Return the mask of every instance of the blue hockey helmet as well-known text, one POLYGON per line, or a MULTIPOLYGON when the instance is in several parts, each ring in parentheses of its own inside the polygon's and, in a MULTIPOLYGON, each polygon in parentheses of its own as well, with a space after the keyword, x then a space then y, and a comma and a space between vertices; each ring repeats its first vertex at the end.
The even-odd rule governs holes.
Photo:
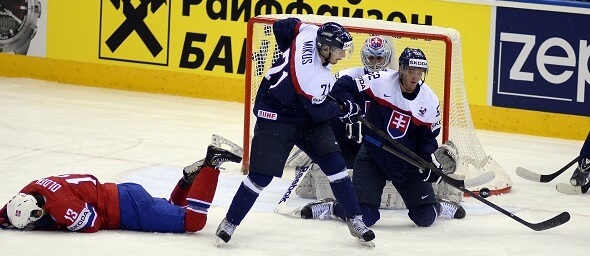
POLYGON ((406 47, 401 54, 399 58, 399 69, 402 70, 406 68, 406 67, 410 67, 423 68, 427 74, 428 69, 428 63, 425 55, 423 51, 419 49, 417 49, 406 47))
POLYGON ((316 44, 318 49, 322 49, 322 46, 330 46, 330 53, 334 52, 337 49, 345 50, 344 51, 346 55, 342 58, 347 58, 351 56, 353 51, 353 44, 352 37, 348 31, 344 27, 337 23, 333 22, 327 22, 320 27, 317 32, 316 44))

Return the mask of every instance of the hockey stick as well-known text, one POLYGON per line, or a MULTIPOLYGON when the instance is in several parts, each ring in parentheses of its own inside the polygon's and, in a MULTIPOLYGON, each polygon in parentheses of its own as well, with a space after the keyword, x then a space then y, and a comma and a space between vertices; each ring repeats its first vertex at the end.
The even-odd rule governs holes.
POLYGON ((517 175, 525 179, 532 181, 540 182, 545 183, 551 181, 560 175, 572 166, 578 161, 579 157, 579 156, 573 159, 573 160, 557 171, 553 173, 549 174, 539 174, 531 171, 522 167, 517 167, 516 171, 515 171, 517 175))
POLYGON ((559 183, 557 184, 556 185, 556 189, 558 192, 570 195, 580 195, 584 193, 584 191, 582 187, 580 186, 574 186, 570 184, 564 183, 559 183))
POLYGON ((291 196, 293 190, 299 186, 303 180, 303 178, 309 170, 314 163, 301 168, 295 177, 293 181, 287 189, 275 208, 274 212, 279 214, 291 216, 299 217, 301 216, 297 216, 297 211, 301 208, 293 208, 286 205, 291 196))
MULTIPOLYGON (((433 164, 426 161, 408 149, 375 126, 362 117, 358 117, 359 121, 368 128, 379 135, 383 139, 392 144, 408 156, 417 162, 422 166, 422 169, 430 169, 437 174, 442 177, 443 180, 452 186, 462 191, 466 194, 485 204, 524 225, 536 231, 540 231, 556 227, 569 221, 571 215, 567 212, 563 212, 552 218, 539 223, 531 223, 526 221, 481 197, 477 194, 463 187, 459 186, 456 182, 452 182, 451 178, 437 168, 433 164)), ((389 146, 383 145, 381 147, 387 147, 389 146)), ((390 148, 392 152, 395 150, 390 148)))

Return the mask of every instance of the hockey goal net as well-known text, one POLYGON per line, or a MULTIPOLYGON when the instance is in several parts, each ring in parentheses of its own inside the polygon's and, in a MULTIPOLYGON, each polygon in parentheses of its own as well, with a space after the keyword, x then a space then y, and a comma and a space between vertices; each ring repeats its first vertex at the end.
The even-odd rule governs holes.
POLYGON ((393 47, 392 62, 393 68, 397 68, 397 61, 399 53, 406 47, 419 48, 425 53, 429 64, 429 70, 425 81, 434 91, 441 101, 443 120, 441 141, 452 140, 458 148, 461 161, 457 172, 464 174, 467 179, 478 176, 483 172, 491 171, 495 173, 495 178, 490 182, 479 187, 467 188, 477 193, 481 188, 486 187, 494 194, 506 193, 510 191, 512 183, 509 177, 497 162, 484 152, 474 128, 467 100, 463 75, 460 36, 457 30, 446 28, 367 19, 309 15, 281 15, 262 15, 250 19, 247 28, 246 56, 252 56, 246 62, 244 124, 244 149, 243 172, 247 173, 249 166, 250 141, 252 137, 255 120, 252 110, 258 87, 266 72, 274 61, 282 54, 277 48, 272 30, 272 24, 277 20, 295 16, 304 22, 319 25, 329 21, 336 22, 346 27, 353 37, 355 52, 351 58, 340 61, 331 68, 333 72, 344 69, 363 66, 360 57, 360 49, 367 38, 372 35, 380 35, 386 37, 393 47))

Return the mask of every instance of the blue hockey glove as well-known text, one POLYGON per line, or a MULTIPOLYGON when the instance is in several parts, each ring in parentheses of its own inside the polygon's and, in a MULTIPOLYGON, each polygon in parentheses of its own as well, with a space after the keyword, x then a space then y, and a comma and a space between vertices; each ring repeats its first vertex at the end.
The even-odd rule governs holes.
POLYGON ((430 183, 439 184, 442 179, 439 175, 432 171, 433 170, 427 169, 429 170, 421 170, 421 177, 423 180, 424 181, 430 183))
POLYGON ((362 115, 363 114, 361 109, 360 109, 359 105, 349 100, 344 101, 338 100, 338 101, 341 106, 342 112, 337 116, 341 119, 340 120, 346 123, 353 124, 357 122, 358 120, 358 115, 362 115))
POLYGON ((584 186, 588 184, 589 184, 590 178, 589 176, 590 172, 590 159, 588 158, 581 158, 578 162, 578 166, 570 179, 570 183, 574 186, 584 186))

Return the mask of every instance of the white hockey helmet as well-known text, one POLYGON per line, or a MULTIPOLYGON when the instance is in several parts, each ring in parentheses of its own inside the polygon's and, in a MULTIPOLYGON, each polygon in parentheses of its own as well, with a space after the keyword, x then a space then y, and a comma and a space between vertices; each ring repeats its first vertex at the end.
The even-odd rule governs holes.
POLYGON ((30 224, 42 217, 44 212, 42 208, 39 207, 37 199, 33 196, 28 194, 23 193, 19 193, 10 200, 7 205, 7 213, 10 223, 16 227, 20 229, 24 229, 30 224))

